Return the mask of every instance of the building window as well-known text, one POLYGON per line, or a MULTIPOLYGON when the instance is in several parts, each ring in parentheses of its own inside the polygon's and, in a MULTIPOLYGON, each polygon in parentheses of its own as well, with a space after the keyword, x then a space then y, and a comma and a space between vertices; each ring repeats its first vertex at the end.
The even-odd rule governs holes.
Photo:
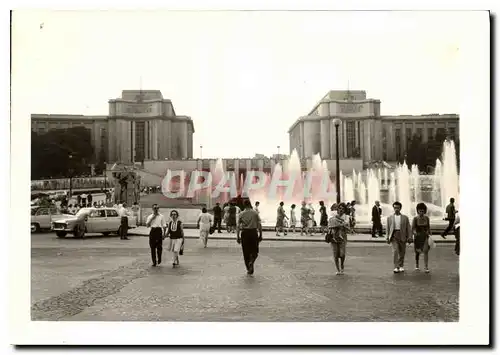
POLYGON ((432 128, 428 128, 428 141, 430 141, 434 139, 434 129, 432 128))
POLYGON ((436 132, 436 136, 435 138, 439 141, 444 141, 446 137, 446 133, 445 128, 441 128, 443 127, 439 128, 438 128, 436 132))
POLYGON ((455 127, 449 127, 448 130, 448 137, 451 139, 455 140, 456 138, 456 131, 455 127))
POLYGON ((347 158, 358 158, 360 155, 359 147, 356 146, 356 133, 355 126, 356 122, 346 122, 346 126, 347 152, 347 158))
POLYGON ((396 161, 397 159, 399 161, 401 157, 401 131, 400 129, 396 129, 395 132, 396 157, 396 161))
POLYGON ((383 160, 386 161, 387 159, 387 132, 385 127, 383 127, 382 130, 382 148, 383 160))
POLYGON ((417 128, 416 130, 416 134, 419 140, 422 141, 423 137, 423 128, 417 128))
POLYGON ((144 161, 145 157, 145 122, 143 121, 137 121, 136 123, 135 134, 135 161, 140 162, 144 161))
POLYGON ((409 151, 410 146, 412 138, 412 129, 410 128, 406 128, 406 151, 409 151))

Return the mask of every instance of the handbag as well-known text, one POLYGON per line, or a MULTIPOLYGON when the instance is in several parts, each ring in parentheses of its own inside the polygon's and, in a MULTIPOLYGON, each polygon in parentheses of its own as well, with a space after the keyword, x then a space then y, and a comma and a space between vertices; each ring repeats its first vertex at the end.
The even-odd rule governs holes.
POLYGON ((213 224, 210 228, 209 233, 211 236, 215 231, 215 227, 213 224))
POLYGON ((429 248, 435 248, 435 242, 431 236, 428 237, 428 242, 429 248))
POLYGON ((325 242, 327 243, 331 243, 333 242, 333 238, 334 238, 332 229, 330 228, 325 236, 325 242))

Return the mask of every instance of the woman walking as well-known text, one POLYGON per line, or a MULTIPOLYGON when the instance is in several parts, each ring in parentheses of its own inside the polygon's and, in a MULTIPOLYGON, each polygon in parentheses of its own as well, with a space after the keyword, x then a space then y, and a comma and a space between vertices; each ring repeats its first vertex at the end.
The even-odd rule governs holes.
POLYGON ((276 232, 276 236, 280 236, 280 232, 284 232, 284 235, 288 235, 286 229, 284 229, 284 225, 285 219, 289 218, 285 214, 284 206, 284 202, 280 202, 279 206, 277 210, 276 232))
POLYGON ((316 224, 315 215, 315 211, 313 206, 311 202, 310 204, 309 202, 308 207, 310 215, 310 218, 308 222, 309 232, 310 230, 310 235, 314 235, 313 234, 316 230, 317 222, 316 224))
POLYGON ((308 207, 307 209, 306 202, 304 201, 302 202, 301 213, 301 226, 302 224, 301 232, 301 236, 303 236, 305 231, 306 235, 311 234, 309 228, 310 212, 308 207))
POLYGON ((199 216, 197 221, 197 225, 200 231, 200 239, 204 246, 205 249, 207 246, 208 237, 210 232, 210 229, 213 223, 213 216, 207 212, 207 208, 203 207, 202 212, 199 216))
POLYGON ((428 254, 430 249, 429 242, 429 238, 431 234, 430 227, 430 221, 428 216, 426 216, 427 208, 424 203, 418 203, 416 208, 418 215, 414 217, 412 224, 412 233, 414 237, 415 258, 416 266, 415 270, 420 271, 419 262, 420 254, 423 254, 424 260, 425 272, 428 273, 430 272, 428 266, 428 254))
POLYGON ((330 242, 332 247, 333 255, 335 266, 337 270, 336 275, 344 275, 344 267, 346 255, 347 231, 349 228, 349 224, 346 220, 344 216, 346 210, 346 206, 344 203, 340 203, 337 207, 337 213, 329 219, 329 229, 328 233, 329 237, 328 241, 330 242))
POLYGON ((182 223, 179 219, 179 215, 176 210, 172 210, 170 214, 171 220, 168 225, 168 229, 166 235, 168 238, 167 246, 167 250, 173 252, 173 257, 172 262, 174 267, 179 265, 179 255, 183 249, 184 243, 184 235, 182 223))
POLYGON ((321 232, 322 234, 327 232, 328 230, 328 216, 326 210, 326 208, 323 201, 321 201, 319 202, 320 206, 319 210, 320 212, 320 224, 321 232))

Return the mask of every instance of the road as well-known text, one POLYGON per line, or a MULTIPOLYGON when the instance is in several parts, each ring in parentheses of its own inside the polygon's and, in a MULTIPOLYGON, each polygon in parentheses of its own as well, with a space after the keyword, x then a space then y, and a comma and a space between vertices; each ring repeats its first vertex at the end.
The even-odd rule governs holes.
POLYGON ((92 321, 458 321, 458 294, 459 286, 458 259, 451 244, 439 244, 430 254, 431 274, 414 271, 413 250, 409 247, 405 274, 392 274, 391 248, 385 244, 365 243, 348 244, 345 275, 335 276, 330 247, 326 243, 289 241, 262 241, 254 277, 246 275, 240 248, 233 240, 211 240, 207 249, 202 248, 197 240, 189 239, 179 268, 172 269, 168 252, 164 257, 164 266, 151 268, 147 237, 133 237, 126 242, 114 237, 90 237, 84 240, 72 239, 57 239, 54 234, 32 234, 32 320, 92 321))

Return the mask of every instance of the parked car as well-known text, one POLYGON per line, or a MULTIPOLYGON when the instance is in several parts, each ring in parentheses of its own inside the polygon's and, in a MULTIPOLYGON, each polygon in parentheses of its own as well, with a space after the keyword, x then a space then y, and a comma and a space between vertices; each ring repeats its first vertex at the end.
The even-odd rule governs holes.
POLYGON ((39 232, 42 230, 50 230, 52 225, 53 221, 65 218, 70 214, 64 214, 54 206, 50 207, 43 207, 34 205, 36 206, 31 206, 31 232, 39 232))
MULTIPOLYGON (((80 209, 76 214, 54 221, 52 225, 52 229, 59 238, 63 238, 69 233, 78 238, 84 238, 86 233, 101 233, 106 236, 112 233, 120 234, 119 233, 121 222, 117 209, 108 207, 91 207, 80 209)), ((136 228, 136 222, 134 218, 129 218, 129 228, 136 228)))

